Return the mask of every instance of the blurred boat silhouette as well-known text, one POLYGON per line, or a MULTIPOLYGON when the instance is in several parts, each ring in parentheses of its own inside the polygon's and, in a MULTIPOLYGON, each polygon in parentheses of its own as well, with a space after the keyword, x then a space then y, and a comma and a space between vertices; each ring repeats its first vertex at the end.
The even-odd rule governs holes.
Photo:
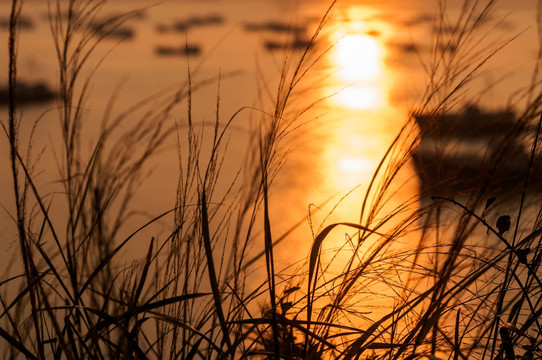
POLYGON ((187 45, 178 47, 170 46, 157 46, 155 50, 155 54, 162 56, 196 56, 200 55, 201 51, 200 47, 196 45, 187 45))
MULTIPOLYGON (((476 106, 468 105, 461 112, 441 115, 437 117, 423 114, 416 117, 416 121, 422 132, 420 145, 412 154, 413 163, 420 180, 420 191, 439 195, 455 196, 484 190, 491 193, 502 192, 521 191, 529 167, 530 155, 528 148, 519 138, 518 134, 524 134, 528 129, 518 129, 514 113, 508 110, 493 112, 485 112, 476 106)), ((541 177, 542 169, 536 162, 531 171, 530 184, 539 191, 542 191, 541 177)))
POLYGON ((507 110, 492 112, 485 112, 475 105, 466 105, 463 110, 458 113, 446 114, 441 115, 436 118, 430 115, 417 115, 416 120, 422 130, 430 129, 424 138, 429 138, 438 136, 447 138, 482 139, 488 139, 495 136, 501 135, 508 130, 513 127, 516 120, 515 114, 511 111, 507 110))
POLYGON ((286 41, 264 40, 264 46, 268 51, 285 50, 304 50, 312 45, 311 41, 305 38, 304 33, 306 33, 307 27, 302 25, 295 25, 288 23, 277 21, 267 21, 269 22, 255 23, 245 23, 244 27, 245 31, 254 32, 265 32, 277 34, 282 33, 292 34, 291 40, 286 41))
POLYGON ((108 19, 103 21, 97 22, 90 24, 91 29, 99 36, 106 38, 117 39, 131 39, 135 36, 135 32, 132 28, 125 26, 115 27, 108 23, 108 19))
MULTIPOLYGON (((24 16, 19 16, 17 24, 18 25, 20 29, 29 30, 33 29, 35 25, 32 19, 28 17, 24 16)), ((3 29, 7 30, 9 29, 10 21, 9 17, 1 17, 0 20, 0 28, 3 29)))
POLYGON ((304 32, 307 28, 304 26, 294 26, 294 25, 277 21, 268 21, 270 22, 258 23, 246 23, 244 26, 245 31, 256 32, 266 31, 276 33, 286 33, 284 32, 299 33, 304 32))
MULTIPOLYGON (((42 82, 30 83, 20 81, 17 82, 15 91, 16 101, 19 104, 28 104, 48 102, 54 100, 56 96, 56 92, 49 88, 46 83, 42 82)), ((0 105, 5 105, 9 103, 9 90, 7 86, 0 87, 0 105)))
POLYGON ((186 20, 181 21, 181 20, 176 21, 172 24, 159 24, 156 26, 156 30, 161 33, 170 32, 185 32, 189 29, 195 27, 201 27, 215 25, 219 25, 223 24, 225 20, 221 15, 217 14, 211 14, 204 16, 192 16, 186 20))
POLYGON ((218 25, 223 23, 224 19, 221 15, 217 14, 208 14, 210 15, 202 16, 191 16, 187 21, 190 27, 191 26, 199 26, 218 25))
POLYGON ((264 42, 264 46, 268 51, 283 50, 304 50, 312 45, 311 41, 309 40, 296 37, 294 40, 287 42, 278 42, 269 40, 264 42))

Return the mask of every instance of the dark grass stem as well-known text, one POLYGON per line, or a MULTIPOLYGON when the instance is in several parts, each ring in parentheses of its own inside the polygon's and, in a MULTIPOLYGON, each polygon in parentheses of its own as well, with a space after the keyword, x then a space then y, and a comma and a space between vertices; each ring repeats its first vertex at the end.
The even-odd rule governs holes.
MULTIPOLYGON (((26 235, 25 222, 25 206, 21 197, 17 162, 19 125, 17 120, 16 103, 17 63, 17 54, 18 22, 22 6, 22 1, 13 0, 11 4, 11 9, 9 21, 9 38, 8 42, 9 56, 9 76, 8 81, 9 91, 8 130, 9 134, 11 170, 13 182, 13 192, 15 199, 17 225, 20 250, 29 289, 29 293, 32 310, 32 321, 34 326, 37 351, 39 359, 45 359, 45 352, 40 324, 40 320, 37 315, 38 311, 39 294, 36 288, 35 274, 32 270, 33 261, 31 252, 26 235)), ((4 336, 8 342, 13 343, 13 338, 4 336)))

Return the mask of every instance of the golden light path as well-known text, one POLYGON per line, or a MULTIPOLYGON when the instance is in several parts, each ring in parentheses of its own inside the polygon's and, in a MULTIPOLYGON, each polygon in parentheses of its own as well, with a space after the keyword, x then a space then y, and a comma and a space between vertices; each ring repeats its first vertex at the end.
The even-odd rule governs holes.
MULTIPOLYGON (((316 232, 331 224, 350 222, 373 227, 383 215, 392 214, 400 204, 405 203, 413 194, 407 184, 412 175, 407 173, 408 179, 397 176, 393 185, 384 185, 389 191, 381 202, 371 208, 381 183, 377 177, 368 195, 368 189, 378 167, 401 127, 404 118, 401 105, 390 99, 389 92, 395 82, 394 75, 396 71, 386 60, 393 58, 393 48, 386 45, 394 32, 392 25, 379 21, 378 15, 371 8, 346 5, 338 10, 338 19, 325 37, 330 50, 326 57, 325 70, 326 83, 321 89, 323 96, 332 95, 327 98, 325 124, 322 139, 318 144, 322 150, 318 164, 321 177, 312 199, 325 200, 331 196, 332 200, 322 206, 314 200, 315 210, 311 215, 311 225, 316 232), (367 208, 375 209, 376 219, 367 224, 367 209, 362 213, 361 208, 367 199, 367 208), (398 185, 402 190, 392 197, 387 195, 395 192, 398 185)), ((355 229, 342 226, 327 235, 320 250, 320 260, 327 275, 333 276, 350 270, 350 260, 355 264, 366 255, 370 256, 373 246, 383 240, 377 236, 371 236, 367 241, 357 242, 355 229)), ((375 281, 367 291, 389 296, 385 301, 395 298, 385 283, 375 281)), ((383 299, 375 296, 375 303, 370 303, 364 298, 360 307, 376 312, 376 308, 384 305, 383 299)), ((377 229, 387 234, 401 219, 402 213, 377 229)), ((404 238, 393 242, 393 246, 402 249, 404 238)), ((356 326, 364 327, 360 319, 356 319, 356 326)), ((366 295, 359 292, 360 299, 366 295)))
MULTIPOLYGON (((385 216, 392 214, 403 204, 407 204, 417 190, 414 174, 407 170, 395 176, 393 184, 382 185, 380 177, 386 171, 380 171, 370 190, 369 186, 380 163, 386 168, 389 163, 382 160, 405 120, 404 106, 389 94, 397 82, 396 70, 388 59, 393 59, 393 47, 387 46, 396 30, 392 25, 379 20, 378 14, 365 7, 352 6, 340 9, 335 27, 327 34, 330 49, 325 66, 327 83, 323 88, 324 94, 333 94, 329 98, 323 141, 319 144, 323 150, 321 154, 322 184, 317 190, 324 194, 333 195, 333 200, 315 211, 310 221, 321 230, 329 224, 349 222, 367 225, 372 228, 385 216), (374 217, 367 223, 367 214, 375 210, 374 217), (383 197, 379 198, 381 186, 387 190, 383 197), (378 204, 373 207, 373 199, 380 199, 378 204), (367 199, 366 208, 362 214, 362 207, 367 199)), ((351 260, 355 262, 371 254, 374 244, 381 244, 382 238, 373 235, 366 241, 357 243, 356 230, 341 226, 328 235, 322 245, 320 259, 328 274, 342 274, 350 269, 345 267, 351 260)), ((393 306, 394 295, 385 282, 375 281, 367 291, 382 294, 382 298, 375 297, 375 303, 370 303, 364 298, 362 307, 376 311, 383 306, 393 306)), ((407 215, 400 213, 377 229, 383 233, 389 233, 407 215)), ((406 237, 393 240, 393 248, 387 248, 387 256, 397 250, 403 251, 406 237)), ((355 326, 364 327, 361 322, 355 326)))
POLYGON ((334 130, 334 137, 327 151, 327 157, 335 188, 340 191, 347 191, 359 184, 368 183, 377 165, 383 149, 387 145, 381 135, 385 121, 379 113, 383 112, 386 105, 386 91, 384 58, 385 54, 384 47, 376 37, 367 34, 369 28, 362 22, 351 22, 345 24, 345 28, 340 28, 331 36, 330 41, 334 44, 330 58, 332 62, 333 76, 333 84, 330 91, 335 94, 332 99, 340 118, 334 130))
POLYGON ((337 41, 333 55, 337 68, 336 77, 346 87, 340 91, 337 97, 338 102, 350 109, 374 109, 381 106, 383 102, 382 93, 382 57, 383 51, 381 46, 376 39, 368 35, 362 34, 349 34, 341 38, 337 41))

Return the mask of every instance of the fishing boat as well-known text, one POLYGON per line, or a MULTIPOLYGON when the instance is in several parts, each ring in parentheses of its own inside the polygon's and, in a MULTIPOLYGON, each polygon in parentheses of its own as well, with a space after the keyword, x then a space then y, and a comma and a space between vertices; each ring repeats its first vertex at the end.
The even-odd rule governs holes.
POLYGON ((159 56, 196 56, 200 55, 201 51, 200 47, 196 45, 172 46, 168 46, 160 45, 155 48, 155 54, 159 56))
MULTIPOLYGON (((54 100, 57 94, 44 82, 37 82, 33 83, 18 81, 15 90, 16 102, 19 104, 27 104, 48 102, 54 100)), ((5 105, 9 103, 9 89, 7 85, 0 88, 0 105, 5 105)))
POLYGON ((457 196, 479 191, 491 193, 522 191, 525 178, 529 174, 531 187, 541 191, 542 167, 536 163, 530 167, 530 152, 528 144, 522 140, 529 130, 527 126, 518 122, 514 113, 509 110, 487 112, 474 105, 468 105, 460 112, 437 115, 422 114, 415 117, 421 132, 421 143, 412 153, 413 164, 420 181, 420 192, 435 195, 457 196))
POLYGON ((280 42, 269 40, 264 42, 264 46, 268 51, 283 50, 291 50, 295 51, 304 50, 313 45, 310 40, 297 37, 293 40, 288 42, 280 42))

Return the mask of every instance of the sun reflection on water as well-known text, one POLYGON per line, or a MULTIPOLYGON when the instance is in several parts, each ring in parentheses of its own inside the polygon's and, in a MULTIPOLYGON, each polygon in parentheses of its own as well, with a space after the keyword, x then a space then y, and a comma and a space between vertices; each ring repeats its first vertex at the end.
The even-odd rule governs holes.
POLYGON ((383 102, 383 98, 379 92, 375 91, 373 87, 357 85, 359 86, 351 86, 339 91, 336 96, 336 102, 340 105, 346 108, 356 110, 363 110, 376 108, 381 106, 383 102))
POLYGON ((355 110, 374 109, 382 107, 384 103, 383 75, 384 71, 383 61, 384 49, 381 43, 374 37, 366 34, 367 30, 361 30, 366 28, 360 21, 348 25, 350 29, 345 35, 344 30, 338 30, 334 35, 334 44, 332 52, 332 59, 335 70, 334 75, 337 83, 336 96, 336 102, 341 106, 355 110))
POLYGON ((379 161, 383 140, 375 143, 374 139, 380 139, 386 136, 385 126, 386 121, 382 115, 386 112, 385 55, 385 48, 380 38, 370 35, 371 31, 368 25, 361 21, 352 21, 352 16, 347 16, 350 20, 337 27, 336 31, 330 35, 329 40, 332 45, 330 56, 331 73, 330 78, 332 82, 330 90, 335 95, 331 98, 333 110, 339 119, 333 129, 333 136, 326 152, 330 170, 332 186, 338 191, 347 191, 358 185, 368 183, 379 161))
POLYGON ((363 34, 350 34, 343 37, 337 41, 334 51, 334 58, 338 68, 336 76, 342 80, 349 81, 355 80, 371 82, 379 79, 382 71, 381 63, 382 49, 377 40, 373 37, 363 34))

